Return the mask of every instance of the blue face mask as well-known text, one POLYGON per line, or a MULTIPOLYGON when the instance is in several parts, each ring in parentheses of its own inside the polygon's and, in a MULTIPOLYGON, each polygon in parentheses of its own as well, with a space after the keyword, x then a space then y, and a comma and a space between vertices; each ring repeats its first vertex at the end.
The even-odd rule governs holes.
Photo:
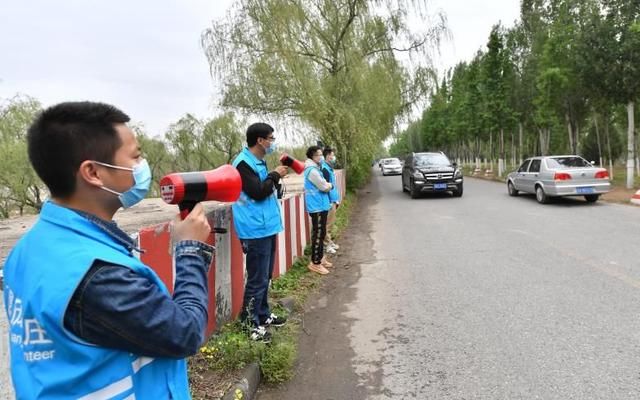
POLYGON ((152 178, 150 168, 146 159, 144 159, 132 168, 122 167, 105 163, 94 161, 96 163, 111 168, 129 171, 133 172, 134 184, 130 189, 125 192, 121 193, 105 187, 100 187, 103 189, 118 196, 118 197, 124 209, 129 208, 143 200, 146 196, 150 187, 152 178))
POLYGON ((270 146, 265 148, 265 152, 266 154, 270 154, 276 151, 277 147, 277 146, 275 142, 271 142, 270 146))

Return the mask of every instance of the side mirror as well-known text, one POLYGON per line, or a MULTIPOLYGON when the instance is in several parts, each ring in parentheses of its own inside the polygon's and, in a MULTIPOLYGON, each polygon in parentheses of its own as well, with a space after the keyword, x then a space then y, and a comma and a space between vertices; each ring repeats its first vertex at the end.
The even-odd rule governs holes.
POLYGON ((589 162, 593 165, 596 165, 596 162, 595 161, 591 161, 589 162))
POLYGON ((452 166, 455 168, 459 167, 458 166, 456 162, 455 162, 451 164, 453 165, 452 166))

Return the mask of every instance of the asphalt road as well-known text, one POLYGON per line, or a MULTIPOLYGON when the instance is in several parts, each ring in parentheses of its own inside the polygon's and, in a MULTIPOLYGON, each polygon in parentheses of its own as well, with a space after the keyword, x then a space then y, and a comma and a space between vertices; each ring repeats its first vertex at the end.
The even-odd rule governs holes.
POLYGON ((540 206, 532 196, 509 197, 503 184, 467 178, 464 197, 432 196, 414 200, 400 191, 400 176, 381 177, 378 172, 362 196, 358 209, 342 240, 336 271, 328 276, 319 294, 308 302, 295 379, 282 387, 261 389, 259 400, 283 399, 640 399, 640 208, 604 203, 589 204, 581 200, 564 200, 540 206))

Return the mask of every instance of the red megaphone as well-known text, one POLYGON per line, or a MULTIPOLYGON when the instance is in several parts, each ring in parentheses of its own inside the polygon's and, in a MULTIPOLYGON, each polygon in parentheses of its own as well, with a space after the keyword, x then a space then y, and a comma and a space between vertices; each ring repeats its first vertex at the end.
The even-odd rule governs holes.
POLYGON ((281 164, 291 168, 298 174, 302 174, 303 173, 305 168, 304 163, 290 156, 286 153, 283 153, 281 157, 280 158, 281 164))
POLYGON ((241 177, 237 169, 232 166, 227 164, 213 170, 181 173, 174 173, 164 176, 160 182, 160 188, 162 199, 169 204, 178 204, 183 220, 198 202, 214 200, 224 202, 234 202, 239 198, 242 188, 242 184, 241 177))

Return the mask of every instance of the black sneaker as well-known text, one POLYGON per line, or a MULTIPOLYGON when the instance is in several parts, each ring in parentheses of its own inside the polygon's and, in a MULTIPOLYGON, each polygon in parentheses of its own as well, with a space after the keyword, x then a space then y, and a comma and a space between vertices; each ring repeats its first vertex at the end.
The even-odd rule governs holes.
POLYGON ((287 320, 287 318, 286 317, 278 316, 272 313, 264 322, 262 325, 267 326, 280 327, 285 325, 287 320))
POLYGON ((272 335, 266 330, 264 326, 259 326, 257 327, 252 329, 250 335, 250 339, 254 341, 257 341, 265 343, 270 343, 271 341, 272 335))

